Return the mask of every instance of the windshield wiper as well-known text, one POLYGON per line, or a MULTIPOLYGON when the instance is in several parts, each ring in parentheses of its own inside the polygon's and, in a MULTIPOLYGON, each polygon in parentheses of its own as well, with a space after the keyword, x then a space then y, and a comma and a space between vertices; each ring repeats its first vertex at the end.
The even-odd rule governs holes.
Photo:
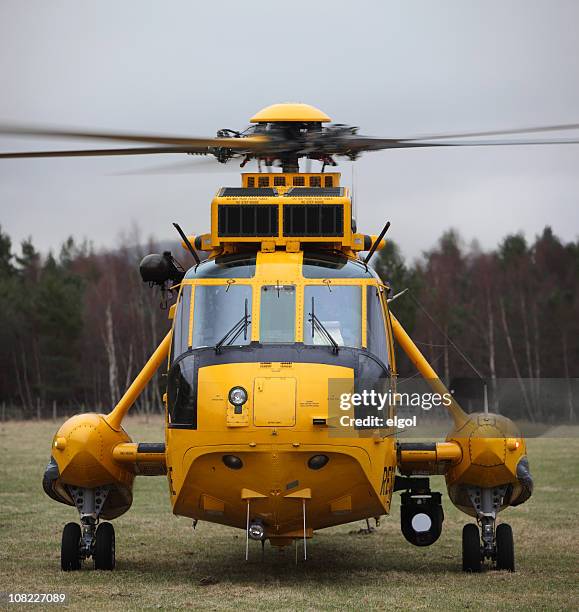
POLYGON ((215 344, 215 350, 218 355, 221 351, 221 348, 227 340, 227 345, 231 345, 243 331, 244 335, 244 340, 247 340, 247 334, 248 328, 251 323, 251 318, 248 312, 248 300, 246 297, 244 305, 244 316, 232 326, 232 328, 215 344))
POLYGON ((316 330, 323 336, 327 339, 332 346, 332 351, 337 355, 339 351, 339 345, 324 325, 318 318, 315 314, 315 301, 313 296, 312 301, 311 312, 307 314, 310 318, 309 321, 312 325, 312 340, 316 330))

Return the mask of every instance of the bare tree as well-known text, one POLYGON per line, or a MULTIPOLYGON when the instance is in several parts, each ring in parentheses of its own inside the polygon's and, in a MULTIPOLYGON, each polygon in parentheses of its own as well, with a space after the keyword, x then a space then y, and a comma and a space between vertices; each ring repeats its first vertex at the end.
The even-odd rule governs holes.
POLYGON ((118 379, 118 371, 115 346, 114 331, 114 326, 110 302, 105 309, 105 332, 103 335, 103 339, 108 361, 109 386, 111 403, 114 407, 120 398, 118 379))

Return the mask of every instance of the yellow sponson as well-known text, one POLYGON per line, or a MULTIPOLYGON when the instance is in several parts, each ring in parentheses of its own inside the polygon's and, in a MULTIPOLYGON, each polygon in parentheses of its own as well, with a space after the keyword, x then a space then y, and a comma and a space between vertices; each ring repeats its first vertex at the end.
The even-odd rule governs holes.
POLYGON ((281 103, 271 105, 263 109, 253 116, 250 120, 253 123, 294 122, 330 122, 331 120, 325 113, 313 106, 301 103, 281 103))
POLYGON ((110 485, 111 490, 103 511, 103 518, 113 518, 128 510, 132 502, 132 487, 135 470, 121 465, 113 458, 113 449, 120 444, 130 442, 130 437, 122 428, 114 429, 106 422, 104 415, 93 413, 88 413, 73 416, 64 423, 53 438, 52 455, 58 466, 59 477, 53 486, 64 500, 71 500, 64 485, 86 488, 94 488, 110 485))
POLYGON ((457 444, 462 448, 463 459, 460 463, 452 465, 446 473, 446 479, 449 495, 454 504, 469 515, 476 515, 468 496, 467 486, 472 485, 482 487, 499 487, 505 485, 512 485, 512 492, 505 501, 505 506, 516 502, 522 491, 522 487, 517 477, 517 465, 526 452, 526 446, 524 440, 511 420, 501 415, 482 413, 470 414, 468 422, 452 431, 447 437, 447 441, 457 444))

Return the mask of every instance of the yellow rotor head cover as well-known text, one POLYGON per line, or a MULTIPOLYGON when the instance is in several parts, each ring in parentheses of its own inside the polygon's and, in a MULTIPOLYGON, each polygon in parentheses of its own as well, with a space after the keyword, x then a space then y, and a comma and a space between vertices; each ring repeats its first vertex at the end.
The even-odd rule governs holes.
POLYGON ((325 113, 311 105, 300 103, 281 103, 271 105, 261 110, 250 119, 251 123, 301 122, 302 123, 315 122, 320 123, 332 121, 325 113))

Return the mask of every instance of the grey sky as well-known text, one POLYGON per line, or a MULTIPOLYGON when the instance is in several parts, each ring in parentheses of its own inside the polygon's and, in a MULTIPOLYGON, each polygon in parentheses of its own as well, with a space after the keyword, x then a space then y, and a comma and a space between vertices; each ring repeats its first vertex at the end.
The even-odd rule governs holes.
MULTIPOLYGON (((397 137, 431 133, 579 122, 579 2, 562 0, 334 2, 236 2, 148 1, 0 0, 0 119, 28 123, 173 133, 183 135, 212 135, 221 127, 240 128, 262 107, 279 101, 303 101, 320 107, 336 121, 360 126, 363 134, 397 137)), ((431 246, 445 228, 456 227, 467 241, 476 238, 487 249, 508 232, 523 230, 530 239, 547 224, 568 241, 579 236, 579 145, 558 146, 388 151, 366 155, 355 165, 359 230, 376 234, 387 219, 392 221, 390 235, 410 257, 431 246)), ((66 236, 88 237, 98 246, 117 246, 120 234, 137 222, 144 236, 174 237, 170 223, 178 220, 188 232, 199 233, 209 230, 209 203, 218 186, 239 184, 236 171, 225 174, 114 175, 169 162, 169 156, 133 158, 32 160, 2 160, 0 164, 0 224, 17 241, 30 234, 41 250, 57 247, 66 236)), ((86 142, 0 138, 0 151, 84 147, 86 142)), ((350 161, 341 164, 346 184, 351 180, 350 161)))

